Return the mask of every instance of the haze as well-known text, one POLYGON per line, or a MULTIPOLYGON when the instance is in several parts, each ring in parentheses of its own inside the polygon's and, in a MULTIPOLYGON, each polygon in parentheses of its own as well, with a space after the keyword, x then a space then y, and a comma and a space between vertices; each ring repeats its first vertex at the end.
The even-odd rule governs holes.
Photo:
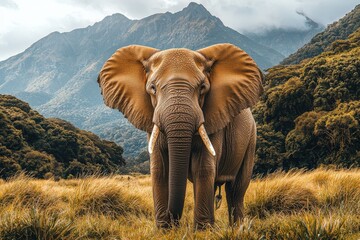
MULTIPOLYGON (((101 20, 106 16, 115 13, 121 13, 131 19, 139 19, 154 14, 168 11, 173 12, 179 11, 188 5, 190 1, 180 0, 156 0, 152 1, 142 0, 104 0, 100 1, 76 0, 0 0, 0 61, 23 51, 33 43, 53 31, 65 32, 78 28, 85 27, 101 20)), ((333 0, 275 0, 271 1, 263 0, 240 0, 236 1, 226 0, 193 1, 201 3, 214 15, 218 17, 228 26, 240 32, 262 32, 268 29, 277 28, 305 28, 304 18, 295 12, 302 12, 317 22, 326 25, 336 21, 354 8, 359 0, 349 0, 345 1, 333 0)))

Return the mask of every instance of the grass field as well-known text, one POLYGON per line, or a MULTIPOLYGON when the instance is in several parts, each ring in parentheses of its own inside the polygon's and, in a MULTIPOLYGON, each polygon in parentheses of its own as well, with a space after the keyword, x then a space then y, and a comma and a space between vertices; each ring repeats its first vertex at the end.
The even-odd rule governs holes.
POLYGON ((131 176, 89 177, 84 179, 62 180, 56 182, 52 180, 37 180, 22 176, 6 181, 0 179, 0 239, 360 239, 360 169, 346 170, 330 170, 321 169, 309 172, 276 173, 265 178, 253 180, 246 195, 246 218, 241 226, 236 228, 228 228, 228 220, 225 200, 216 212, 216 223, 213 228, 200 232, 193 232, 193 207, 192 184, 188 184, 184 214, 179 228, 170 230, 158 230, 155 226, 152 210, 151 180, 149 176, 131 176))

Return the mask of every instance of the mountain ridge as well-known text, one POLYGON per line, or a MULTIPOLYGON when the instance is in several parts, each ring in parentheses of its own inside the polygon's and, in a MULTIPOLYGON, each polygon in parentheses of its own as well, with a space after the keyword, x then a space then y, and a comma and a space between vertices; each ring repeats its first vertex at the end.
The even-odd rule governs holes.
POLYGON ((58 117, 70 121, 78 127, 89 130, 106 137, 103 133, 106 129, 101 129, 100 125, 108 126, 108 122, 115 122, 117 127, 129 129, 134 136, 145 136, 135 129, 117 112, 105 107, 96 79, 99 71, 106 60, 120 47, 132 44, 146 45, 160 49, 179 47, 197 49, 221 42, 230 42, 240 47, 246 51, 264 68, 271 66, 280 61, 283 57, 280 53, 259 44, 223 24, 220 19, 212 15, 201 4, 191 3, 181 11, 174 13, 163 13, 155 14, 139 20, 132 20, 121 14, 113 14, 90 26, 62 33, 54 32, 36 42, 23 52, 4 61, 0 62, 0 93, 10 94, 20 97, 47 117, 58 117))
POLYGON ((327 27, 323 32, 319 33, 312 38, 309 43, 306 44, 294 53, 282 60, 280 64, 288 65, 300 63, 302 60, 316 56, 327 50, 327 48, 331 46, 331 44, 337 40, 344 40, 348 38, 350 34, 356 31, 360 26, 360 3, 353 10, 348 13, 343 17, 337 21, 327 26, 327 27))
POLYGON ((245 33, 247 36, 263 45, 268 46, 284 55, 284 56, 288 56, 293 53, 305 44, 309 42, 316 34, 324 30, 324 26, 314 21, 310 18, 303 12, 295 12, 299 15, 303 16, 305 19, 305 29, 293 29, 275 28, 271 29, 259 34, 251 33, 245 33))

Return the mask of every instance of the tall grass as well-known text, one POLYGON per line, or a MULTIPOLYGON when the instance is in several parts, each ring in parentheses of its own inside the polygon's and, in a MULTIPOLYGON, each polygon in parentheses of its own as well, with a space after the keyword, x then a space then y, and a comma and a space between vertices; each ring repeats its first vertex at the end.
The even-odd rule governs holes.
POLYGON ((0 181, 0 239, 188 239, 360 239, 360 170, 331 170, 320 169, 310 172, 299 171, 287 173, 280 172, 261 178, 252 180, 245 198, 246 218, 241 226, 236 228, 228 228, 228 222, 226 202, 216 211, 216 222, 214 227, 205 231, 193 232, 193 199, 192 184, 188 185, 184 212, 180 227, 166 231, 157 229, 153 220, 152 193, 150 176, 123 176, 101 177, 92 176, 84 179, 61 180, 57 182, 50 180, 37 180, 22 175, 6 181, 0 181))

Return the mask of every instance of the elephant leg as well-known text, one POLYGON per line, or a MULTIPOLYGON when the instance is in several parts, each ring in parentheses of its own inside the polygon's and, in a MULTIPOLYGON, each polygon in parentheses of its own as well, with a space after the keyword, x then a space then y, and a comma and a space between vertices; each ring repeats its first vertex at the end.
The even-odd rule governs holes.
POLYGON ((198 158, 196 157, 192 159, 191 166, 193 181, 195 203, 194 212, 194 225, 195 229, 203 229, 214 224, 214 192, 215 170, 215 161, 211 155, 207 152, 203 152, 201 157, 198 158))
POLYGON ((239 225, 242 220, 243 220, 244 216, 244 199, 245 193, 249 185, 251 178, 254 164, 255 152, 255 135, 250 143, 245 153, 242 165, 234 181, 225 183, 226 198, 228 205, 229 222, 230 226, 239 225))
POLYGON ((159 151, 154 151, 150 157, 150 170, 152 182, 153 199, 155 212, 156 225, 160 228, 169 228, 171 227, 169 215, 167 211, 168 205, 168 197, 169 193, 168 188, 168 164, 167 157, 159 151))

